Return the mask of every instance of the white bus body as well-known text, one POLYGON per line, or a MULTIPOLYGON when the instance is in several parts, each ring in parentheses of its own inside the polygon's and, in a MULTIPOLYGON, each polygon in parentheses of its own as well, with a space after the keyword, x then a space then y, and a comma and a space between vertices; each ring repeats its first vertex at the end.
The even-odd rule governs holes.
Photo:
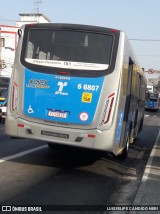
POLYGON ((107 28, 91 26, 66 24, 53 24, 36 24, 23 26, 19 33, 19 40, 11 82, 5 127, 5 133, 10 136, 14 137, 34 139, 45 141, 52 147, 55 143, 59 144, 93 149, 111 152, 122 157, 126 157, 128 152, 129 143, 135 138, 142 129, 145 104, 145 97, 146 81, 142 70, 138 63, 127 38, 124 32, 107 28))

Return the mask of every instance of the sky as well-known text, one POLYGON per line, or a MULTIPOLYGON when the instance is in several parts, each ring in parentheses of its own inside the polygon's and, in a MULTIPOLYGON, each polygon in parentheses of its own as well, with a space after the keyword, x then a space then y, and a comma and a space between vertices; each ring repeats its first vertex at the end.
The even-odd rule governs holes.
POLYGON ((15 21, 20 21, 19 13, 35 13, 37 12, 42 13, 49 18, 51 22, 58 23, 66 23, 83 24, 99 26, 113 28, 125 31, 130 41, 134 51, 138 58, 141 66, 146 70, 151 69, 160 70, 160 0, 0 0, 0 24, 15 25, 15 21), (42 3, 35 3, 40 2, 42 3))

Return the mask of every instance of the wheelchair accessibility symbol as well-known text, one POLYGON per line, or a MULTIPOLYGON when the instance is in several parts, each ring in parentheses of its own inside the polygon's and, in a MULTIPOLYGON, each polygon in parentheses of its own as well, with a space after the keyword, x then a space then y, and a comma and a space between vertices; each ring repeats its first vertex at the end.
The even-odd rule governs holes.
POLYGON ((29 105, 28 112, 29 114, 33 114, 34 112, 33 107, 32 109, 31 105, 29 105))

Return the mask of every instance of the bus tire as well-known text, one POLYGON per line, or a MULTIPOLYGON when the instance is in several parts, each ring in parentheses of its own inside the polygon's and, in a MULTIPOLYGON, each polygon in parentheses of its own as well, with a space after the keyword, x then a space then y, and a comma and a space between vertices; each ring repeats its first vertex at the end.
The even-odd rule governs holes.
POLYGON ((143 120, 142 118, 140 124, 139 128, 138 133, 142 130, 143 126, 143 120))
POLYGON ((119 154, 118 157, 120 160, 124 160, 128 157, 128 153, 130 141, 130 133, 127 137, 126 141, 126 145, 122 152, 122 153, 119 154))

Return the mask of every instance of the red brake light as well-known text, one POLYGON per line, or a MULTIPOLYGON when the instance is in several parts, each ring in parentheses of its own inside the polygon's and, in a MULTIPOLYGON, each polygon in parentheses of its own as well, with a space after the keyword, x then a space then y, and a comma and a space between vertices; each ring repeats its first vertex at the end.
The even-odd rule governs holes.
POLYGON ((19 127, 23 128, 24 126, 24 124, 18 124, 18 128, 19 127))
POLYGON ((59 75, 69 75, 69 72, 63 71, 62 72, 58 72, 59 75))
POLYGON ((114 29, 110 29, 110 32, 114 32, 112 33, 117 32, 120 30, 114 29))
POLYGON ((93 134, 88 134, 88 138, 95 138, 95 135, 93 134))

